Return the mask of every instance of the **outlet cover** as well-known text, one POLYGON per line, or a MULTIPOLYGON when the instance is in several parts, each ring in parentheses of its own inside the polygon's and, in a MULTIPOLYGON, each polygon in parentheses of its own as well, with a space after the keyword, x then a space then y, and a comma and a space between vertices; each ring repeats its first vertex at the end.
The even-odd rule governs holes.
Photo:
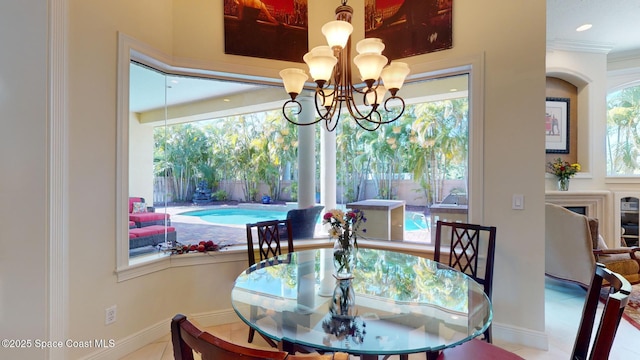
POLYGON ((108 325, 114 323, 116 320, 116 305, 114 305, 106 309, 105 310, 105 325, 108 325))

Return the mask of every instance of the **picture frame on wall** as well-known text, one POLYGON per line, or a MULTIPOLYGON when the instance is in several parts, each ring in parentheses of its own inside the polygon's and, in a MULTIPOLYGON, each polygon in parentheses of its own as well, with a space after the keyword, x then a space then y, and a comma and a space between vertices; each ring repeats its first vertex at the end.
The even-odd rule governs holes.
POLYGON ((308 50, 308 25, 307 0, 224 0, 224 50, 226 54, 287 61, 301 63, 304 55, 308 50))
POLYGON ((365 0, 365 38, 381 38, 385 45, 384 55, 391 59, 397 59, 449 49, 453 48, 453 0, 365 0))
POLYGON ((570 102, 570 98, 557 98, 547 97, 546 102, 545 131, 546 138, 545 143, 546 153, 568 154, 570 147, 570 115, 569 117, 570 102))

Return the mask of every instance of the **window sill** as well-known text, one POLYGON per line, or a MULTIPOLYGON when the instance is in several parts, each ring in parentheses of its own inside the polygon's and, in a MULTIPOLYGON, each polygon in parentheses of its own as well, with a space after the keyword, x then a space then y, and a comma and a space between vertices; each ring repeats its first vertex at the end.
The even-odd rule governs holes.
POLYGON ((247 262, 247 255, 246 246, 233 246, 216 252, 198 253, 190 253, 178 255, 160 254, 149 255, 134 259, 130 261, 129 266, 116 270, 117 280, 119 282, 125 281, 173 267, 178 267, 220 263, 242 261, 247 262))
POLYGON ((636 176, 609 176, 605 177, 605 183, 610 184, 640 184, 640 175, 636 176))

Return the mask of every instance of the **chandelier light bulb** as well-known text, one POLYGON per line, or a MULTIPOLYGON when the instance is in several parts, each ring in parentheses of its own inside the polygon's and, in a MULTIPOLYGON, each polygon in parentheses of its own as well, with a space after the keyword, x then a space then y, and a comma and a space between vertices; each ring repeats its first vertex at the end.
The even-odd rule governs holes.
POLYGON ((402 62, 392 61, 389 65, 382 70, 381 75, 382 80, 385 86, 391 93, 394 97, 397 92, 402 86, 410 70, 407 63, 402 62))
POLYGON ((303 56, 303 60, 308 66, 312 78, 322 87, 325 82, 329 81, 334 67, 338 61, 329 46, 319 46, 314 48, 309 52, 303 56))
POLYGON ((359 54, 368 53, 382 54, 383 49, 384 50, 385 46, 381 39, 377 38, 366 38, 359 41, 356 45, 356 49, 359 54))
POLYGON ((384 66, 387 64, 388 60, 385 56, 379 54, 373 53, 364 53, 356 56, 353 61, 356 65, 360 71, 361 79, 366 82, 369 87, 371 87, 374 81, 378 79, 384 66))
POLYGON ((323 106, 326 108, 324 109, 328 109, 332 106, 334 98, 334 94, 333 92, 324 96, 323 101, 323 106))
POLYGON ((328 44, 331 49, 341 49, 345 48, 350 36, 353 31, 353 26, 348 22, 340 20, 335 20, 327 23, 321 28, 322 32, 326 39, 328 44))
POLYGON ((308 76, 303 70, 295 68, 288 68, 280 71, 279 74, 283 80, 285 91, 291 95, 292 99, 295 99, 296 96, 301 93, 305 82, 308 78, 308 76))
POLYGON ((386 94, 386 89, 383 85, 379 85, 375 90, 376 91, 371 91, 366 94, 367 103, 370 105, 374 105, 376 106, 382 103, 386 94))

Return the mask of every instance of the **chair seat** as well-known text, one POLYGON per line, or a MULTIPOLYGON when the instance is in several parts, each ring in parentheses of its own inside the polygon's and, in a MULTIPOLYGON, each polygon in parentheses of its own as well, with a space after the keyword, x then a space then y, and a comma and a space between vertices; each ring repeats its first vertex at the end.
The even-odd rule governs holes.
POLYGON ((499 347, 481 340, 474 339, 458 346, 445 350, 438 356, 437 360, 469 359, 478 360, 499 360, 522 359, 524 358, 505 350, 499 347))

